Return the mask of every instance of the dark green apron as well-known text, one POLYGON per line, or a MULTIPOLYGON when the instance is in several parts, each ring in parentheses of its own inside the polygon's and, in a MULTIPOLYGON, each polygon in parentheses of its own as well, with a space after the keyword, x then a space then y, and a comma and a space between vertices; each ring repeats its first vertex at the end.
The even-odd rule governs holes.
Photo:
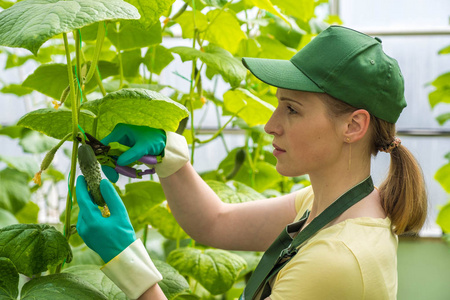
POLYGON ((369 175, 369 177, 345 193, 336 200, 318 216, 293 239, 289 234, 297 232, 302 228, 310 213, 307 210, 300 220, 287 226, 264 254, 262 258, 249 280, 239 300, 259 300, 253 298, 262 290, 261 300, 271 295, 270 279, 282 269, 298 251, 299 246, 340 215, 352 206, 370 194, 374 188, 372 179, 369 175))

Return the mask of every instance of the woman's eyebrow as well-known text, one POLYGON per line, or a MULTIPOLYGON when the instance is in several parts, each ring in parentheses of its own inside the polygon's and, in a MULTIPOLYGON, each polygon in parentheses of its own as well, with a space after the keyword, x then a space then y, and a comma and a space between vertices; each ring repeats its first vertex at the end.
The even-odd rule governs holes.
POLYGON ((280 101, 289 101, 294 102, 298 104, 303 106, 303 105, 300 101, 296 100, 293 99, 288 97, 282 96, 280 99, 280 101))

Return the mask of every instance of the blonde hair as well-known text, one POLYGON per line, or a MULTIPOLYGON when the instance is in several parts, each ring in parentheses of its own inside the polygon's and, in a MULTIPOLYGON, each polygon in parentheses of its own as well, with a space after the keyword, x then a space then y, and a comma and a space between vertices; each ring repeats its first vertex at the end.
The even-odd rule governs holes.
MULTIPOLYGON (((382 205, 387 215, 390 219, 392 223, 392 229, 397 235, 404 234, 417 234, 424 224, 426 219, 428 206, 427 201, 427 196, 424 178, 422 171, 417 161, 408 149, 404 145, 400 145, 391 151, 391 159, 389 172, 386 178, 379 187, 379 191, 382 205)), ((376 156, 381 148, 391 144, 395 137, 396 133, 395 124, 380 119, 371 115, 369 132, 372 136, 372 142, 370 146, 370 151, 373 156, 376 156)), ((320 98, 325 104, 331 117, 335 117, 354 112, 356 108, 327 94, 318 94, 320 98)))

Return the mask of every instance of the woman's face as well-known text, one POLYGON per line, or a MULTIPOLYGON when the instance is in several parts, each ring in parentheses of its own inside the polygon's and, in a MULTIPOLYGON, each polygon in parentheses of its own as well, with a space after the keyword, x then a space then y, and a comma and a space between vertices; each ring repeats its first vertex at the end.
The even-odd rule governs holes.
POLYGON ((316 93, 289 90, 285 89, 277 89, 278 106, 265 127, 266 132, 274 136, 273 142, 274 150, 274 154, 277 159, 277 171, 284 176, 299 176, 305 174, 317 174, 319 175, 335 164, 342 149, 343 139, 339 137, 337 128, 335 122, 331 121, 325 105, 316 93))

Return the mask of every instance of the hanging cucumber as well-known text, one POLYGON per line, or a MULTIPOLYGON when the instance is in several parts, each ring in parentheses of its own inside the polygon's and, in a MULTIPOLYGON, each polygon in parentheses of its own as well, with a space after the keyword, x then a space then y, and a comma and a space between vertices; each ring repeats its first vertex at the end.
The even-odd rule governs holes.
POLYGON ((85 178, 87 185, 92 196, 94 203, 98 205, 103 207, 102 216, 107 217, 110 215, 109 210, 101 194, 100 189, 100 183, 102 179, 99 164, 97 160, 94 152, 91 146, 87 144, 82 144, 78 150, 78 159, 80 167, 82 173, 85 178))

